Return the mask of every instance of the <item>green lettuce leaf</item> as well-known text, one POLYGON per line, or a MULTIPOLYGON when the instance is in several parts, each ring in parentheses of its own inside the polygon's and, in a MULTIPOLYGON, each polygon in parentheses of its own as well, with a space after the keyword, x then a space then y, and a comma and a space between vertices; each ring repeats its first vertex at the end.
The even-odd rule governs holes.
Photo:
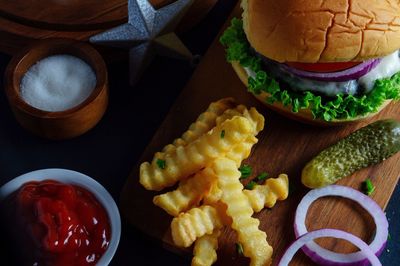
POLYGON ((271 95, 265 100, 271 104, 277 101, 282 103, 286 106, 291 106, 293 112, 295 113, 302 109, 310 108, 314 117, 328 121, 339 119, 349 119, 372 112, 376 112, 386 99, 400 100, 400 72, 394 75, 390 78, 381 79, 376 81, 373 89, 369 94, 360 96, 344 95, 338 95, 334 98, 322 97, 310 91, 302 92, 297 92, 281 88, 278 82, 267 74, 262 68, 262 62, 260 58, 254 55, 251 51, 251 47, 243 30, 243 23, 241 19, 234 18, 228 28, 221 37, 220 41, 226 48, 226 57, 229 62, 238 61, 241 66, 248 68, 256 73, 255 78, 249 76, 248 83, 248 90, 256 95, 262 92, 266 92, 271 95))

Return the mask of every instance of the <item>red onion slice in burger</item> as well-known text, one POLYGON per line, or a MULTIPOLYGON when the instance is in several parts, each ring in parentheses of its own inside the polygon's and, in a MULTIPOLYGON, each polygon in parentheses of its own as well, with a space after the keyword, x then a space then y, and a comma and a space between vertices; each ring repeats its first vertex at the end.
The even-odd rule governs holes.
POLYGON ((322 81, 340 81, 355 80, 367 74, 380 63, 380 59, 370 59, 372 60, 365 61, 355 66, 341 71, 333 72, 312 72, 298 69, 290 66, 286 64, 281 64, 280 66, 282 70, 289 72, 297 76, 309 79, 317 80, 322 81))

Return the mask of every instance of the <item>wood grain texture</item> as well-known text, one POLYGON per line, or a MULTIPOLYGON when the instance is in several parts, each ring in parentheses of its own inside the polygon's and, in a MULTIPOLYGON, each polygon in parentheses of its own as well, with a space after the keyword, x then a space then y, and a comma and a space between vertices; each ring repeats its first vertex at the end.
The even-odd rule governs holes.
POLYGON ((105 28, 117 25, 126 20, 127 13, 126 9, 127 5, 127 0, 87 0, 83 1, 79 0, 40 0, 36 1, 14 0, 14 1, 0 0, 0 15, 11 20, 25 25, 34 26, 39 28, 60 29, 60 30, 71 29, 81 30, 82 27, 91 28, 105 28))
MULTIPOLYGON (((18 0, 14 1, 0 0, 0 41, 0 51, 12 55, 16 53, 23 47, 30 44, 33 40, 51 38, 68 38, 87 41, 89 37, 127 21, 127 0, 37 0, 34 4, 30 1, 18 0)), ((182 20, 176 31, 186 31, 198 23, 208 12, 218 0, 196 0, 196 1, 182 20)), ((175 0, 150 0, 156 9, 173 2, 175 0)))
MULTIPOLYGON (((254 216, 261 220, 261 229, 266 231, 269 243, 273 246, 275 259, 280 257, 285 249, 294 239, 293 225, 294 213, 299 202, 308 190, 300 182, 302 167, 323 149, 373 120, 365 121, 345 127, 327 128, 315 127, 290 120, 267 109, 248 92, 225 59, 224 49, 216 39, 191 79, 178 98, 146 149, 137 165, 132 171, 121 194, 120 206, 123 214, 131 224, 172 251, 190 256, 188 250, 181 250, 174 247, 171 238, 169 228, 172 218, 162 210, 152 204, 152 197, 157 194, 145 190, 139 183, 139 174, 138 167, 141 162, 152 159, 153 154, 182 133, 211 102, 224 97, 233 96, 238 102, 255 107, 264 114, 266 121, 265 129, 258 136, 259 142, 253 149, 252 154, 246 162, 254 168, 255 173, 265 171, 275 178, 281 173, 288 173, 291 185, 295 188, 287 200, 280 202, 271 210, 266 209, 254 216)), ((346 230, 368 241, 374 230, 372 219, 354 203, 347 200, 335 198, 324 198, 313 204, 309 212, 307 223, 309 230, 328 227, 346 230)), ((400 153, 382 163, 362 170, 337 183, 359 189, 365 178, 370 177, 377 187, 372 197, 381 207, 385 208, 398 181, 400 170, 398 163, 400 153)), ((219 240, 220 246, 217 265, 248 265, 247 258, 238 258, 235 250, 236 234, 231 230, 226 228, 219 240)), ((353 247, 341 241, 326 239, 317 242, 336 251, 345 252, 356 251, 353 247)), ((400 104, 392 103, 374 119, 391 118, 400 119, 400 104)), ((296 257, 293 265, 314 265, 306 256, 300 253, 296 257)), ((240 16, 240 11, 237 6, 233 15, 240 16)))

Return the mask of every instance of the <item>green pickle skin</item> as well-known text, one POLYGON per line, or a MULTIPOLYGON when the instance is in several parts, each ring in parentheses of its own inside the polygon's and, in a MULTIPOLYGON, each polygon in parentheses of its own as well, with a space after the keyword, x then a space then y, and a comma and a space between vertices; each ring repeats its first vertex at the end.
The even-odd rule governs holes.
POLYGON ((332 146, 324 150, 314 158, 303 168, 302 175, 302 183, 309 188, 318 188, 332 184, 342 178, 350 175, 358 170, 383 161, 399 151, 400 149, 400 122, 392 119, 380 120, 358 130, 338 142, 332 146))

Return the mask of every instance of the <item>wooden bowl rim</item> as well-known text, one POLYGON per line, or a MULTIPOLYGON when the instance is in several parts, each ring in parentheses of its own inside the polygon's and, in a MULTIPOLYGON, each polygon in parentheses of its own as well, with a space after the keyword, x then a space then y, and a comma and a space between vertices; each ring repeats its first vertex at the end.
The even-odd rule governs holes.
MULTIPOLYGON (((35 117, 40 118, 54 119, 65 118, 72 116, 92 103, 108 85, 108 77, 106 65, 102 57, 97 50, 87 43, 71 39, 63 38, 50 38, 48 39, 38 40, 31 45, 26 47, 19 53, 12 58, 6 69, 4 78, 5 84, 5 91, 11 105, 35 117), (14 74, 19 67, 20 63, 26 60, 31 56, 30 52, 35 49, 42 48, 51 48, 61 51, 54 53, 51 49, 44 55, 37 60, 40 60, 52 55, 63 54, 68 54, 79 58, 88 64, 93 70, 96 76, 96 85, 91 94, 81 103, 72 108, 62 111, 58 111, 54 112, 41 110, 30 105, 20 97, 20 86, 17 85, 21 82, 16 80, 14 74), (94 65, 83 58, 73 53, 66 51, 71 48, 78 50, 94 62, 96 62, 94 65)), ((30 65, 27 69, 34 65, 37 61, 30 65)))

